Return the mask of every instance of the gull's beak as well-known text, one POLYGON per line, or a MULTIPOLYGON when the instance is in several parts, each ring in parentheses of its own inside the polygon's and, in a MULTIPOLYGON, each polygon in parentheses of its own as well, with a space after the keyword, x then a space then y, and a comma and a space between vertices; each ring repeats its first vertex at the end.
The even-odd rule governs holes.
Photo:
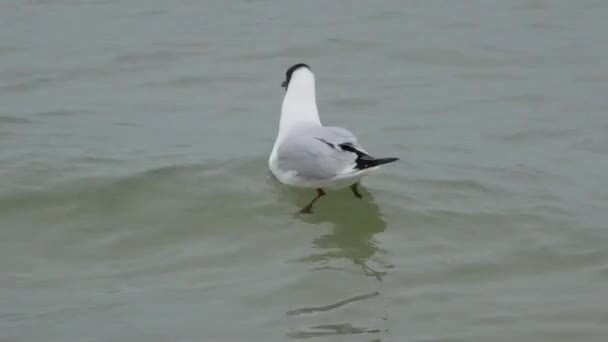
POLYGON ((286 80, 282 82, 281 87, 285 88, 286 90, 287 86, 287 81, 286 80))

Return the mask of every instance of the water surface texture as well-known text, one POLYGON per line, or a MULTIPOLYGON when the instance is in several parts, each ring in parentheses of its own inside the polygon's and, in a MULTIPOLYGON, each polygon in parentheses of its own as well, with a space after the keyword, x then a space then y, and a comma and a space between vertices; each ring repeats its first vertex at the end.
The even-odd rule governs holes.
POLYGON ((3 0, 0 4, 0 342, 328 341, 536 341, 608 341, 608 1, 599 0, 332 1, 3 0), (277 128, 285 69, 298 62, 308 63, 317 74, 318 103, 323 123, 351 128, 371 153, 402 158, 365 182, 364 200, 356 200, 347 189, 324 196, 310 216, 293 215, 315 192, 290 190, 273 181, 266 166, 277 128))

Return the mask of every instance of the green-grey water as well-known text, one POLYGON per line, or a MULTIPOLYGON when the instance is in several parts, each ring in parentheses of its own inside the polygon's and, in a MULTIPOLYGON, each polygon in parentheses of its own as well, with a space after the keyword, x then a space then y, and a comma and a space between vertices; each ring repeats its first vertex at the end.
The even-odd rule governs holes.
POLYGON ((0 341, 365 341, 608 341, 608 86, 608 1, 547 0, 326 2, 322 1, 159 1, 9 0, 0 2, 0 341), (318 103, 323 123, 348 127, 372 153, 402 158, 365 182, 364 200, 356 200, 348 190, 330 193, 316 205, 314 215, 294 215, 315 193, 288 189, 276 183, 267 171, 267 158, 276 135, 285 68, 300 61, 310 64, 317 76, 318 103))

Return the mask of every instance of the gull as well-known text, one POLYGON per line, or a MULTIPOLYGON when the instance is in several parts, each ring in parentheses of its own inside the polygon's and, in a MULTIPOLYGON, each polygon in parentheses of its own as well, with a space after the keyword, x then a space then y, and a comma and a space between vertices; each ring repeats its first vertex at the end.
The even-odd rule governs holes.
POLYGON ((316 103, 315 76, 308 64, 299 63, 292 66, 286 71, 286 77, 282 85, 286 91, 282 104, 278 133, 268 162, 271 173, 282 183, 294 187, 316 189, 317 193, 313 200, 299 211, 303 213, 312 213, 313 204, 326 194, 325 189, 339 189, 349 187, 356 198, 363 198, 357 189, 361 179, 379 169, 380 165, 395 162, 399 158, 375 158, 362 148, 354 134, 345 128, 337 127, 323 126, 320 121, 316 103))

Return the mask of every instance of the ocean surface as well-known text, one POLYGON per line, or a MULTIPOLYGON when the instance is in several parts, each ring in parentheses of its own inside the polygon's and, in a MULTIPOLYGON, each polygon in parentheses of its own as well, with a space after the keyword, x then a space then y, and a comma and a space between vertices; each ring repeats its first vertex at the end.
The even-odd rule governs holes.
POLYGON ((608 341, 608 1, 603 0, 319 1, 3 0, 0 4, 0 342, 21 342, 352 341, 356 342, 449 341, 532 341, 537 342, 608 341), (267 171, 267 160, 277 131, 285 69, 303 61, 316 72, 318 105, 324 124, 349 127, 372 154, 402 158, 364 181, 363 201, 354 198, 348 189, 330 193, 316 204, 313 215, 295 213, 315 195, 313 190, 293 190, 278 184, 267 171))

